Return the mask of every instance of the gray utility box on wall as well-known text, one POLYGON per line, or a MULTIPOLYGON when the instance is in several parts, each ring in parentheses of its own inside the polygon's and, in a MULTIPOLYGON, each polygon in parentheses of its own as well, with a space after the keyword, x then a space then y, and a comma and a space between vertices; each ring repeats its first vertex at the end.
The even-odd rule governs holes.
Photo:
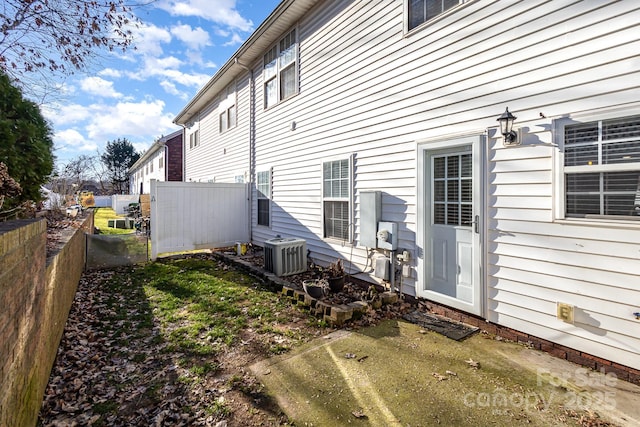
POLYGON ((363 246, 369 248, 377 248, 377 236, 378 226, 381 216, 381 191, 362 191, 360 194, 360 225, 359 246, 363 246))

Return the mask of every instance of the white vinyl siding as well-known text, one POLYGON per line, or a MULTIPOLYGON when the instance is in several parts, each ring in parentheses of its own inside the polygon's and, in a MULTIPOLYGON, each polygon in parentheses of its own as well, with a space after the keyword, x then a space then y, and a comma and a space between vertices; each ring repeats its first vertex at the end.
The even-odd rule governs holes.
MULTIPOLYGON (((398 223, 399 247, 411 252, 411 277, 402 277, 402 291, 415 296, 417 259, 425 249, 416 245, 417 143, 442 140, 455 135, 486 135, 483 229, 485 245, 482 259, 487 320, 640 369, 640 339, 635 332, 638 322, 632 316, 638 296, 640 223, 566 218, 557 209, 565 188, 557 185, 565 163, 557 163, 562 135, 554 132, 554 121, 591 112, 619 110, 618 117, 638 113, 640 7, 634 2, 579 2, 562 0, 514 2, 471 1, 450 9, 405 38, 406 2, 326 0, 301 19, 297 27, 299 82, 297 95, 273 108, 255 110, 255 156, 251 157, 258 171, 273 165, 271 227, 254 227, 252 239, 258 244, 276 236, 305 238, 313 260, 326 263, 342 256, 356 277, 374 282, 367 271, 367 249, 324 238, 323 161, 352 156, 352 239, 360 241, 360 191, 382 192, 382 220, 398 223), (518 118, 516 125, 522 132, 522 145, 505 148, 494 126, 507 105, 518 118), (565 302, 576 306, 575 326, 556 319, 556 302, 565 302)), ((187 162, 187 171, 195 177, 226 173, 223 152, 230 152, 231 141, 214 141, 205 116, 201 124, 207 155, 187 162)), ((271 57, 255 58, 255 105, 270 106, 280 98, 279 78, 263 65, 277 64, 278 46, 271 57)), ((248 113, 250 100, 238 89, 238 129, 244 129, 242 109, 248 113)), ((258 223, 256 202, 252 207, 253 223, 258 223)), ((247 165, 251 156, 246 148, 242 161, 247 165)), ((284 34, 290 23, 276 29, 284 34)))
POLYGON ((640 220, 640 115, 575 124, 567 124, 564 128, 563 136, 564 158, 565 208, 567 217, 615 217, 640 220))
POLYGON ((232 183, 236 181, 236 176, 241 174, 248 177, 249 171, 249 138, 250 87, 249 72, 238 77, 233 84, 228 86, 208 105, 199 114, 200 142, 202 149, 185 151, 185 181, 201 182, 232 183), (235 111, 236 120, 235 126, 220 134, 220 111, 235 111), (222 100, 228 100, 235 103, 235 107, 231 108, 231 103, 220 106, 222 100), (230 97, 226 94, 235 91, 230 97))
POLYGON ((298 53, 297 30, 293 29, 265 54, 263 60, 264 98, 264 107, 268 108, 296 94, 298 90, 298 53))
POLYGON ((142 182, 142 187, 143 193, 148 194, 150 190, 150 183, 152 179, 160 181, 165 181, 164 166, 164 148, 160 148, 151 154, 145 162, 139 165, 131 175, 131 186, 130 190, 131 194, 140 194, 140 185, 142 182), (157 167, 153 166, 157 163, 157 167))

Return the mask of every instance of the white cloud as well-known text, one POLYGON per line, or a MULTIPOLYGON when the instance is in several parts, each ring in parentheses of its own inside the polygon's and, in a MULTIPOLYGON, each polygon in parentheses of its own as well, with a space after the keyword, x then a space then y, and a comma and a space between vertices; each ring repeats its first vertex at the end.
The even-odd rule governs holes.
POLYGON ((210 80, 211 76, 207 74, 197 73, 192 74, 186 73, 176 70, 165 70, 162 75, 166 77, 179 84, 190 87, 199 88, 206 84, 210 80))
POLYGON ((120 70, 116 70, 112 68, 106 68, 99 72, 98 73, 99 76, 115 78, 119 78, 122 76, 122 72, 120 70))
POLYGON ((67 129, 55 133, 54 137, 54 141, 56 149, 64 152, 73 151, 94 151, 98 148, 95 143, 88 141, 85 138, 81 133, 74 129, 67 129))
POLYGON ((198 50, 211 45, 209 33, 201 28, 202 27, 193 28, 189 25, 183 24, 174 26, 171 29, 171 34, 186 44, 191 49, 196 49, 198 50))
POLYGON ((176 85, 174 83, 165 80, 160 82, 160 86, 164 89, 165 92, 169 94, 177 97, 185 101, 188 99, 188 94, 177 89, 176 85))
POLYGON ((152 24, 144 23, 137 27, 132 27, 131 30, 133 33, 134 39, 135 53, 142 55, 146 55, 159 56, 163 54, 162 44, 170 43, 172 38, 170 33, 167 29, 156 26, 152 24))
POLYGON ((93 113, 85 129, 90 140, 99 141, 105 141, 120 137, 127 137, 134 140, 145 139, 150 134, 159 134, 176 128, 172 123, 173 115, 164 112, 165 103, 161 100, 151 100, 153 101, 129 102, 119 102, 114 105, 94 105, 90 107, 93 113))
POLYGON ((227 37, 232 34, 231 33, 230 31, 217 27, 215 28, 214 29, 214 33, 218 36, 223 37, 227 37))
POLYGON ((224 46, 232 46, 241 44, 244 40, 238 33, 234 32, 232 35, 230 40, 224 43, 224 46))
POLYGON ((73 111, 86 110, 86 115, 76 115, 74 123, 66 119, 66 126, 58 126, 54 138, 56 154, 59 159, 70 158, 77 156, 77 152, 103 150, 107 142, 120 138, 127 138, 130 142, 147 145, 154 140, 154 135, 168 134, 176 130, 176 126, 172 123, 173 115, 165 111, 165 103, 161 100, 147 100, 139 102, 127 102, 121 101, 111 105, 103 104, 94 104, 85 106, 73 105, 65 107, 66 112, 73 111))
POLYGON ((80 81, 80 86, 83 91, 90 94, 107 98, 121 98, 123 95, 115 90, 113 87, 113 82, 105 80, 100 77, 86 77, 80 81))
POLYGON ((155 5, 175 16, 194 16, 206 19, 225 26, 247 32, 253 29, 253 21, 243 18, 235 8, 236 4, 236 0, 185 0, 181 1, 175 0, 161 0, 155 5))
POLYGON ((179 69, 183 65, 183 61, 175 57, 171 56, 170 57, 156 58, 145 58, 142 73, 148 76, 161 75, 164 70, 173 69, 179 69))
POLYGON ((91 113, 87 107, 79 104, 66 104, 62 105, 54 105, 43 109, 43 115, 54 124, 55 127, 64 126, 83 121, 90 117, 91 113))
POLYGON ((141 153, 141 154, 145 152, 150 148, 151 144, 150 142, 134 142, 132 144, 136 152, 141 153))

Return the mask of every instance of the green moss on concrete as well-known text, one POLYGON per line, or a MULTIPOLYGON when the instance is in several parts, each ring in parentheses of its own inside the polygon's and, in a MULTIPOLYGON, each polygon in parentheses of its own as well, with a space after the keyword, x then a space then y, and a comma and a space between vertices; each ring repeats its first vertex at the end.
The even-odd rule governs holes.
POLYGON ((545 382, 539 383, 536 370, 523 368, 516 360, 519 353, 528 349, 519 345, 497 341, 482 335, 476 335, 462 342, 456 342, 434 332, 428 332, 413 324, 395 320, 384 322, 376 327, 313 342, 294 354, 255 365, 252 369, 297 425, 327 426, 351 424, 365 426, 491 425, 496 426, 543 425, 562 425, 565 414, 561 405, 567 391, 545 382), (470 360, 479 363, 479 368, 470 367, 470 360))

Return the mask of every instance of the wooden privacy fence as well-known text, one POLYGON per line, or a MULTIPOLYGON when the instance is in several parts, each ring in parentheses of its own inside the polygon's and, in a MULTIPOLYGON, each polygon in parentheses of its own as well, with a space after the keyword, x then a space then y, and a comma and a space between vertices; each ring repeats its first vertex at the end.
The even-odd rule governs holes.
POLYGON ((150 197, 151 211, 151 253, 154 261, 160 253, 174 252, 230 246, 238 242, 248 242, 250 237, 249 222, 249 184, 242 184, 171 182, 152 180, 150 197))

